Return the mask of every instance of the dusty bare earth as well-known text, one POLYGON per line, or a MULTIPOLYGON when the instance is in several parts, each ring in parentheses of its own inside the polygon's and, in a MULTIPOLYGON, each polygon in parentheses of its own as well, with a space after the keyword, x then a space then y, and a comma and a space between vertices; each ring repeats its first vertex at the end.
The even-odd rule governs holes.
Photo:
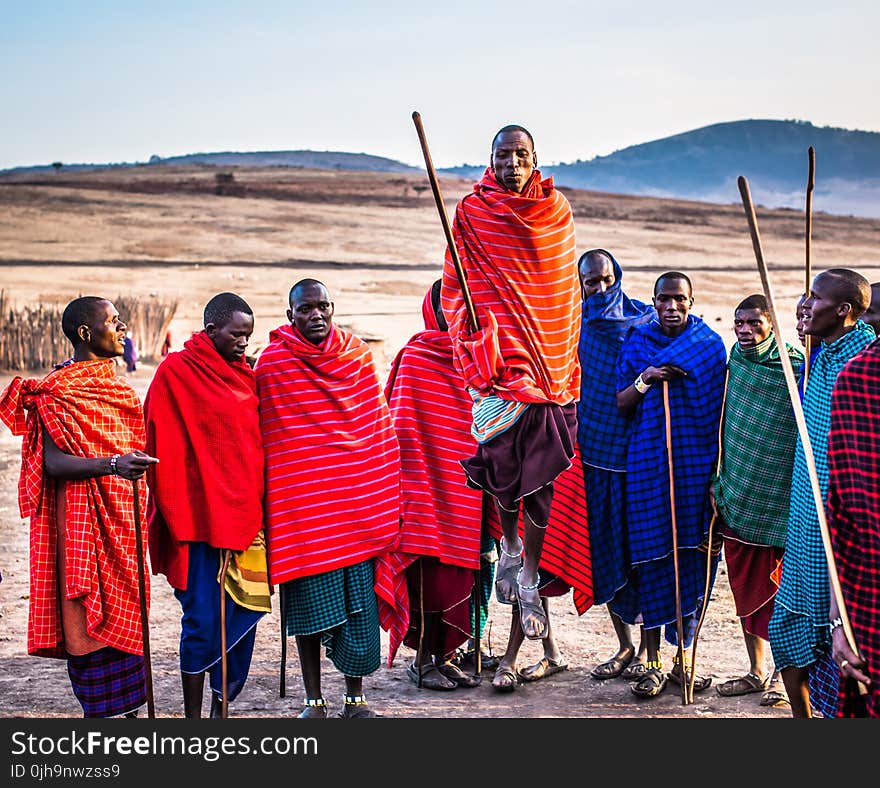
MULTIPOLYGON (((14 303, 67 302, 78 294, 157 296, 181 299, 171 328, 175 348, 199 326, 204 301, 221 290, 237 291, 253 306, 257 320, 251 352, 260 352, 272 328, 283 322, 288 288, 299 278, 311 275, 327 283, 335 300, 338 321, 369 339, 382 370, 410 335, 421 328, 420 305, 424 292, 439 274, 445 241, 433 200, 420 176, 281 169, 234 170, 237 196, 216 196, 214 168, 129 168, 94 174, 58 175, 36 184, 0 178, 0 287, 14 303)), ((416 689, 403 672, 412 652, 403 647, 391 668, 383 667, 364 682, 374 708, 387 717, 789 717, 789 709, 759 707, 759 694, 723 699, 711 688, 684 707, 673 683, 660 698, 639 702, 622 680, 591 680, 588 670, 611 654, 616 645, 605 609, 593 608, 579 618, 569 596, 556 601, 552 621, 569 670, 506 695, 492 690, 487 672, 480 688, 443 693, 416 689)), ((695 310, 732 341, 731 310, 743 296, 761 289, 742 206, 734 193, 728 206, 567 191, 575 211, 579 253, 595 246, 611 250, 623 265, 627 294, 647 301, 654 280, 663 270, 684 270, 695 282, 695 310)), ((28 529, 18 512, 19 441, 4 428, 0 433, 0 573, 0 717, 79 717, 80 708, 71 694, 64 662, 27 657, 25 646, 28 586, 28 529)), ((261 621, 249 683, 229 711, 236 717, 294 717, 303 695, 293 639, 287 649, 286 698, 279 694, 280 636, 276 611, 261 621)), ((804 215, 790 210, 765 211, 758 206, 759 224, 785 336, 793 340, 793 309, 804 282, 804 215)), ((876 252, 880 221, 819 214, 813 218, 812 272, 839 265, 857 269, 874 282, 880 278, 876 252)), ((180 610, 163 577, 153 577, 150 626, 156 716, 182 717, 177 656, 180 610)), ((747 662, 723 563, 698 644, 698 670, 720 681, 746 672, 747 662)), ((490 644, 495 653, 504 649, 510 609, 492 602, 490 644)), ((456 200, 470 189, 470 181, 441 181, 450 216, 456 200)), ((343 686, 328 662, 324 694, 338 710, 343 686)), ((128 378, 142 396, 149 384, 153 363, 144 363, 128 378)), ((538 644, 527 642, 520 653, 521 667, 540 657, 538 644)), ((674 650, 667 645, 662 656, 670 665, 674 650)), ((0 371, 0 386, 14 373, 0 371)))

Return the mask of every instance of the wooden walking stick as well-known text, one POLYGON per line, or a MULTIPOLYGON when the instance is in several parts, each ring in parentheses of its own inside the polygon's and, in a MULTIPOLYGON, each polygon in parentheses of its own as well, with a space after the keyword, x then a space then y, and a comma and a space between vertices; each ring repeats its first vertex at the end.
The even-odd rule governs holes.
MULTIPOLYGON (((417 132, 436 206, 440 217, 446 240, 449 253, 454 265, 459 285, 467 310, 472 331, 478 331, 480 326, 471 295, 467 283, 467 279, 458 254, 444 202, 428 145, 421 117, 419 111, 413 111, 412 118, 417 132)), ((476 623, 474 630, 475 663, 478 677, 481 671, 480 656, 481 652, 480 629, 478 619, 479 607, 474 609, 476 623)), ((477 595, 475 589, 475 600, 477 595)))
MULTIPOLYGON (((788 353, 782 347, 779 354, 804 453, 812 489, 824 551, 828 567, 830 585, 837 605, 847 643, 855 654, 859 653, 851 626, 836 569, 836 564, 825 514, 824 505, 805 417, 794 373, 788 353)), ((781 343, 781 336, 775 304, 761 245, 756 216, 750 193, 747 179, 743 176, 738 176, 738 184, 748 223, 754 250, 777 341, 781 343)), ((864 695, 868 690, 863 683, 858 682, 859 692, 864 695)))
POLYGON ((682 704, 687 706, 690 701, 688 694, 688 681, 684 663, 683 630, 677 536, 677 526, 674 484, 674 469, 673 462, 671 421, 668 388, 668 381, 663 380, 663 395, 669 480, 673 551, 675 590, 676 622, 678 647, 677 652, 679 663, 681 683, 682 704))
POLYGON ((286 596, 285 587, 282 582, 279 586, 280 628, 281 632, 281 659, 279 683, 279 697, 282 698, 286 697, 286 672, 287 644, 286 623, 285 619, 286 613, 286 596))
POLYGON ((225 582, 227 569, 232 555, 231 550, 221 549, 222 563, 219 577, 220 595, 219 603, 220 609, 221 663, 221 718, 226 719, 228 715, 228 693, 227 658, 226 647, 227 643, 226 628, 226 595, 225 582))
MULTIPOLYGON (((693 635, 691 665, 691 673, 689 679, 689 697, 693 699, 696 674, 696 659, 697 641, 707 610, 710 592, 714 527, 717 517, 717 512, 713 506, 713 510, 708 529, 707 562, 702 609, 693 635)), ((729 375, 729 368, 725 374, 725 379, 721 409, 721 418, 719 422, 718 441, 718 452, 715 472, 716 478, 720 473, 721 461, 722 457, 724 413, 729 375)))
POLYGON ((144 657, 145 678, 148 712, 148 718, 155 718, 155 713, 149 637, 149 626, 146 593, 146 584, 145 561, 141 524, 141 514, 139 492, 139 479, 131 479, 132 489, 136 544, 141 626, 144 657))
MULTIPOLYGON (((808 150, 808 177, 806 191, 806 205, 805 212, 806 216, 805 239, 805 281, 804 292, 808 297, 811 287, 811 246, 812 224, 812 195, 815 183, 815 150, 811 145, 808 150)), ((806 390, 810 364, 811 346, 812 338, 805 334, 804 340, 805 350, 805 355, 803 373, 803 389, 806 390)))
POLYGON ((417 132, 425 161, 427 171, 432 190, 445 235, 449 252, 454 264, 459 284, 468 313, 472 331, 478 331, 480 327, 471 295, 467 286, 466 276, 457 251, 451 228, 428 146, 420 114, 414 110, 412 116, 417 132))

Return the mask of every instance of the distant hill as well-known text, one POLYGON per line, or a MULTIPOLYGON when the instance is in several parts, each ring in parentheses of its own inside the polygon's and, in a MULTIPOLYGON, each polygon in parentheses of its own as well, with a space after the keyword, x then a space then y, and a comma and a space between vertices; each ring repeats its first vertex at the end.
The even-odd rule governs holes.
MULTIPOLYGON (((293 151, 196 153, 164 158, 153 155, 146 164, 141 162, 132 163, 126 162, 109 164, 63 163, 60 168, 65 172, 81 171, 119 167, 169 165, 190 165, 195 164, 208 166, 293 167, 316 169, 346 169, 385 172, 416 172, 420 169, 388 158, 359 153, 325 151, 297 150, 293 151)), ((57 169, 54 165, 38 165, 1 170, 0 174, 37 175, 51 173, 57 169)))
MULTIPOLYGON (((727 204, 741 202, 735 179, 740 175, 747 176, 754 203, 772 208, 804 209, 809 146, 816 148, 816 184, 813 196, 813 210, 836 214, 880 218, 880 133, 816 126, 806 121, 742 120, 713 125, 619 150, 607 156, 541 167, 559 186, 621 194, 668 197, 727 204)), ((287 167, 408 173, 425 171, 395 160, 362 153, 297 150, 285 151, 197 153, 165 158, 152 156, 148 163, 86 164, 62 164, 64 172, 112 167, 177 165, 287 167)), ((477 179, 484 172, 485 164, 440 168, 437 172, 477 179)), ((53 164, 0 171, 0 176, 28 177, 54 172, 53 164)))
MULTIPOLYGON (((754 202, 770 207, 804 208, 809 146, 816 150, 816 183, 813 195, 813 210, 839 214, 880 218, 880 133, 817 126, 803 121, 745 120, 713 125, 619 150, 607 156, 541 167, 542 174, 552 174, 558 186, 625 194, 681 198, 720 203, 740 202, 736 181, 739 174, 747 177, 754 202)), ((443 171, 471 177, 480 177, 486 165, 464 165, 443 171)))

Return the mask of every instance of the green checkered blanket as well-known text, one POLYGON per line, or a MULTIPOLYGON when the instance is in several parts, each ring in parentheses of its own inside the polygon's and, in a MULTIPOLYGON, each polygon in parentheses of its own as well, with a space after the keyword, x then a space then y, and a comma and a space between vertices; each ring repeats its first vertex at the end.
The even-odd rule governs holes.
MULTIPOLYGON (((735 344, 731 350, 728 365, 729 372, 722 431, 722 449, 720 470, 714 484, 716 502, 726 522, 745 542, 784 547, 788 520, 794 451, 797 439, 797 426, 785 382, 782 364, 776 339, 772 334, 767 340, 752 348, 735 344)), ((803 354, 786 343, 786 349, 797 376, 803 363, 803 354)))

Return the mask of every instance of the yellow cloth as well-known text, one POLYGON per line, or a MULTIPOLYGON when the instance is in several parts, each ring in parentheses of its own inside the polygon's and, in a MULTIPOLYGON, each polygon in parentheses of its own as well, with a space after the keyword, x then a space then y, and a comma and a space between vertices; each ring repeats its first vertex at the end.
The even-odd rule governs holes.
POLYGON ((272 591, 268 579, 266 543, 264 531, 260 528, 251 545, 245 551, 232 551, 232 556, 227 568, 225 583, 226 590, 240 606, 259 612, 272 612, 270 599, 272 591))

